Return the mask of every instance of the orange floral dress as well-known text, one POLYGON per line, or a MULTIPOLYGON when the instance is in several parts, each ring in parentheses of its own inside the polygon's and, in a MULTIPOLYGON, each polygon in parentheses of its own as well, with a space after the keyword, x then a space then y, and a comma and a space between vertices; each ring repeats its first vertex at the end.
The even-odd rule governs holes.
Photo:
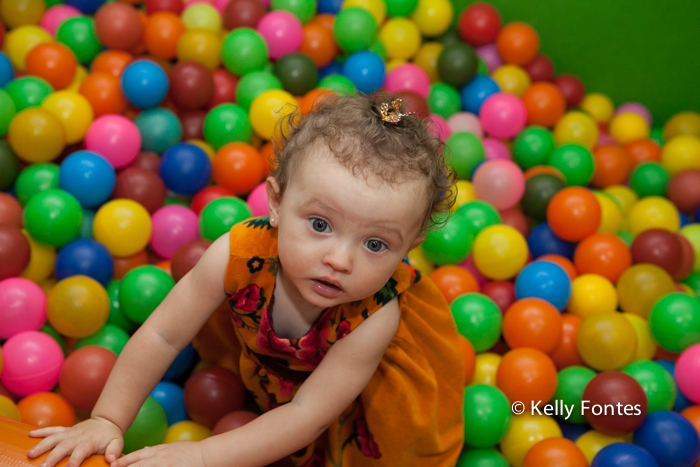
POLYGON ((230 254, 225 279, 225 289, 230 298, 210 319, 195 340, 195 346, 204 360, 226 367, 238 373, 263 412, 291 401, 300 386, 320 362, 330 347, 394 297, 399 296, 401 320, 398 330, 372 378, 358 397, 319 439, 311 445, 289 456, 295 465, 304 467, 415 466, 451 467, 456 464, 462 447, 464 432, 463 412, 464 366, 457 330, 447 303, 431 280, 403 261, 382 289, 370 298, 325 309, 307 333, 298 339, 280 338, 275 334, 271 311, 274 300, 275 279, 279 264, 277 253, 277 229, 270 226, 268 217, 257 217, 237 224, 230 230, 230 254))

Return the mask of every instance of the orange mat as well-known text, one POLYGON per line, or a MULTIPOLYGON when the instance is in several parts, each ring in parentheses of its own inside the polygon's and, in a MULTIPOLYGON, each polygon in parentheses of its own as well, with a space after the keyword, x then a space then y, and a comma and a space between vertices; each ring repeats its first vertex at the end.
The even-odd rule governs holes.
MULTIPOLYGON (((39 438, 30 438, 27 433, 36 428, 28 425, 0 416, 0 466, 5 467, 18 467, 39 466, 48 455, 47 453, 35 459, 31 459, 27 457, 27 451, 42 440, 39 438)), ((82 462, 82 467, 108 467, 109 464, 105 461, 103 455, 94 455, 82 462)), ((67 456, 56 466, 61 467, 66 465, 69 459, 67 456)))

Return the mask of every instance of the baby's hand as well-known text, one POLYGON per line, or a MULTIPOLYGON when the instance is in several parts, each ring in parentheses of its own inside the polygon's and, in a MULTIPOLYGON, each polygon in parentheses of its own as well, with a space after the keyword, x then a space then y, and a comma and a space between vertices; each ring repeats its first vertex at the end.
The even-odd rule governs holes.
POLYGON ((110 467, 126 467, 130 465, 134 467, 204 467, 204 462, 199 443, 188 441, 179 441, 173 443, 149 447, 131 453, 112 463, 110 467))
POLYGON ((62 427, 50 427, 34 430, 29 433, 29 437, 40 438, 45 438, 27 453, 29 458, 35 458, 52 449, 52 450, 40 467, 53 467, 66 456, 71 455, 70 459, 66 467, 78 467, 82 461, 93 454, 105 454, 106 462, 112 462, 118 459, 124 446, 123 433, 117 425, 105 419, 97 418, 83 421, 70 428, 62 427))

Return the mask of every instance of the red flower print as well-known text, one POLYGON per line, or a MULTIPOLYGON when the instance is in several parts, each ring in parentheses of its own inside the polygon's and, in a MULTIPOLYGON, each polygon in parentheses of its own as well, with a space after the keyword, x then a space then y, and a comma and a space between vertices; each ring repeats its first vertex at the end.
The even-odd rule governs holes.
POLYGON ((382 457, 379 451, 378 445, 373 440, 373 436, 369 431, 365 418, 359 418, 354 421, 358 441, 359 441, 362 453, 366 456, 378 459, 382 457))
POLYGON ((336 334, 336 339, 339 340, 346 336, 346 335, 350 333, 351 329, 350 328, 350 323, 346 320, 344 319, 338 324, 336 334))
POLYGON ((292 390, 294 386, 293 382, 282 379, 279 379, 280 396, 284 398, 289 398, 291 395, 292 390))
POLYGON ((237 292, 228 299, 231 307, 250 312, 259 310, 263 304, 264 298, 261 293, 261 288, 255 284, 251 284, 237 292))

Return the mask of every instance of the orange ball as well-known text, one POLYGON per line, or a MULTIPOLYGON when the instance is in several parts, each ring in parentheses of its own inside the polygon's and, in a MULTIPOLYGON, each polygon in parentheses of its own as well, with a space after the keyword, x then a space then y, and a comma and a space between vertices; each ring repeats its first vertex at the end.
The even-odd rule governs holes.
POLYGON ((271 161, 273 156, 274 148, 272 142, 267 142, 261 146, 259 150, 260 156, 263 161, 264 169, 262 178, 265 179, 271 174, 271 161))
POLYGON ((335 15, 331 14, 319 14, 314 17, 308 24, 315 24, 320 25, 332 32, 334 27, 335 15))
POLYGON ((20 400, 17 406, 20 412, 22 422, 33 426, 40 427, 58 426, 69 427, 75 425, 75 413, 72 407, 64 398, 57 394, 50 392, 39 392, 27 396, 20 400))
POLYGON ((146 48, 153 56, 170 59, 175 58, 177 51, 177 46, 180 38, 186 30, 185 26, 178 15, 168 11, 159 11, 149 16, 144 31, 144 43, 146 48))
POLYGON ((544 255, 537 258, 538 261, 549 261, 559 265, 566 271, 571 281, 572 281, 579 275, 572 261, 565 257, 559 255, 553 254, 547 254, 549 255, 544 255))
POLYGON ((259 153, 251 145, 244 143, 237 142, 227 144, 219 149, 215 156, 213 164, 213 178, 218 184, 230 189, 237 196, 247 194, 261 182, 265 171, 264 162, 259 153))
POLYGON ((567 187, 556 193, 551 199, 547 209, 547 220, 554 234, 567 241, 579 241, 594 233, 600 224, 602 214, 599 202, 590 190, 580 187, 567 187))
POLYGON ((27 55, 25 63, 27 74, 33 75, 45 79, 56 90, 65 88, 71 84, 74 78, 76 72, 77 62, 75 55, 70 49, 61 43, 57 42, 42 43, 33 48, 27 55))
POLYGON ((631 252, 627 246, 620 238, 615 235, 604 233, 597 233, 583 240, 576 248, 574 255, 574 263, 577 269, 580 274, 587 274, 591 273, 600 275, 615 283, 625 270, 631 266, 632 262, 631 252))
POLYGON ((562 93, 558 87, 552 83, 543 81, 534 83, 528 87, 521 97, 527 112, 527 121, 529 125, 538 125, 546 127, 550 127, 554 126, 564 113, 566 109, 566 101, 562 93))
POLYGON ((520 22, 514 22, 508 24, 502 28, 498 35, 496 44, 499 53, 504 62, 519 65, 524 65, 531 61, 537 55, 539 48, 539 38, 537 33, 530 25, 520 22))
POLYGON ((511 350, 504 355, 499 365, 496 376, 496 386, 503 391, 511 403, 517 401, 523 402, 526 407, 541 400, 544 404, 552 398, 556 390, 557 384, 557 373, 556 368, 550 357, 542 351, 531 348, 520 348, 511 350))
POLYGON ((127 108, 128 104, 120 89, 120 79, 112 74, 104 72, 95 72, 90 74, 83 80, 79 89, 79 93, 85 97, 92 107, 95 118, 107 114, 122 114, 127 108))
POLYGON ((623 147, 628 157, 633 168, 644 162, 659 162, 661 159, 661 148, 653 139, 638 139, 626 143, 623 147))
POLYGON ((632 165, 626 151, 619 146, 605 145, 595 149, 593 153, 595 164, 595 171, 591 183, 595 187, 600 188, 604 188, 611 185, 623 184, 628 178, 632 169, 632 165))
POLYGON ((566 183, 566 179, 562 173, 557 169, 553 167, 544 165, 539 166, 535 166, 529 169, 524 172, 524 178, 526 181, 530 178, 536 175, 541 174, 550 174, 555 176, 559 178, 566 183))
POLYGON ((523 462, 522 467, 588 467, 588 462, 585 456, 581 450, 575 443, 568 439, 564 438, 547 438, 538 442, 528 450, 523 462))
POLYGON ((475 372, 476 366, 476 354, 472 344, 465 338, 460 335, 459 337, 463 356, 465 364, 465 386, 469 384, 473 378, 475 372))
POLYGON ((509 347, 513 349, 525 347, 539 350, 545 353, 552 353, 559 344, 562 325, 561 316, 558 310, 548 302, 537 298, 525 298, 515 302, 507 309, 503 319, 503 336, 509 347))
POLYGON ((436 268, 429 276, 446 299, 449 304, 458 296, 468 293, 478 293, 480 290, 478 282, 470 272, 460 266, 452 265, 446 265, 436 268))
POLYGON ((580 356, 576 343, 576 338, 578 329, 583 319, 581 317, 567 313, 561 314, 562 324, 562 328, 560 336, 560 340, 557 347, 550 355, 558 371, 571 366, 585 366, 585 363, 580 356))
POLYGON ((303 53, 310 57, 314 63, 319 68, 324 67, 330 63, 337 54, 337 46, 333 37, 332 31, 320 24, 312 23, 303 26, 303 37, 301 46, 299 52, 303 53))
POLYGON ((120 77, 123 71, 131 62, 134 58, 130 53, 116 50, 109 50, 102 52, 95 57, 90 68, 91 73, 102 72, 108 73, 118 78, 120 77))
POLYGON ((299 110, 302 116, 308 113, 313 109, 314 105, 316 105, 322 100, 324 96, 329 96, 336 95, 333 91, 323 88, 315 88, 304 95, 301 100, 299 110))
POLYGON ((687 408, 680 412, 682 416, 689 420, 696 430, 700 435, 700 405, 694 405, 687 408))

